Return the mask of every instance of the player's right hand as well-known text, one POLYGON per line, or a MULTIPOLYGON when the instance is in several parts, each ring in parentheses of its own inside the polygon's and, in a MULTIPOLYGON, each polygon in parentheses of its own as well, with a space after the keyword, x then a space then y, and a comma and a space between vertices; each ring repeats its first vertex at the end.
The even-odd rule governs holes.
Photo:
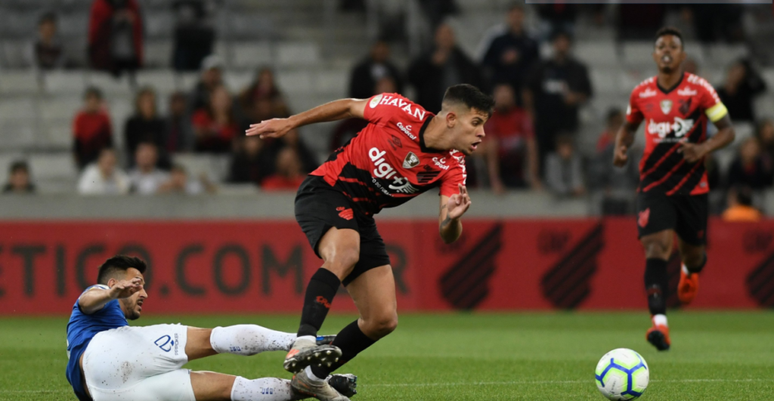
POLYGON ((628 157, 627 152, 628 148, 624 144, 615 149, 613 163, 617 167, 621 167, 625 166, 628 161, 628 157))
POLYGON ((131 280, 119 280, 110 288, 109 292, 110 296, 114 299, 126 298, 131 296, 142 289, 142 278, 136 277, 131 280))
POLYGON ((275 118, 273 119, 263 121, 257 124, 251 124, 249 128, 245 132, 247 136, 258 136, 262 139, 269 138, 278 138, 283 136, 292 129, 294 128, 288 118, 275 118))

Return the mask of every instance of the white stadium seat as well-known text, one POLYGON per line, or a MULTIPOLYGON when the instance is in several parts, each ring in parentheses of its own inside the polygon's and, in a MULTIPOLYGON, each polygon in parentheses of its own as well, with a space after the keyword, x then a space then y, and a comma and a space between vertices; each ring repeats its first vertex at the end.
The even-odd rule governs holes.
POLYGON ((59 152, 55 153, 40 153, 32 154, 29 158, 30 166, 36 180, 74 179, 78 175, 72 153, 68 152, 59 152))
POLYGON ((321 60, 320 49, 315 43, 307 42, 279 42, 276 47, 277 63, 282 66, 312 66, 319 63, 321 60))
POLYGON ((236 68, 242 68, 255 69, 265 65, 272 65, 275 59, 274 53, 270 42, 266 41, 260 42, 237 42, 232 45, 233 65, 236 68))

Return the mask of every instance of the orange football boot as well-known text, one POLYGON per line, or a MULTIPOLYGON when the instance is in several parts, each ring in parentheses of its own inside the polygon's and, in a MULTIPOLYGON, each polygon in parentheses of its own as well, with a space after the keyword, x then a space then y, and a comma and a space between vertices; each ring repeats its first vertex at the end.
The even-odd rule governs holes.
POLYGON ((665 351, 670 349, 671 342, 669 336, 669 328, 664 325, 655 325, 647 331, 646 336, 647 341, 657 348, 660 351, 665 351))
POLYGON ((681 268, 680 280, 677 289, 678 298, 683 305, 687 305, 690 304, 698 293, 699 282, 698 273, 694 273, 686 274, 685 269, 681 268))

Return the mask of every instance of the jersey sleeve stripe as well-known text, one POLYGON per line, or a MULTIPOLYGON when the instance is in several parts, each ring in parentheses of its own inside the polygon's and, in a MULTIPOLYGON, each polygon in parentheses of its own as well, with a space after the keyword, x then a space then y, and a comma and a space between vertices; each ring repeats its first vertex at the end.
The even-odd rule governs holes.
POLYGON ((720 102, 705 111, 707 116, 713 123, 725 117, 728 113, 726 106, 720 102))

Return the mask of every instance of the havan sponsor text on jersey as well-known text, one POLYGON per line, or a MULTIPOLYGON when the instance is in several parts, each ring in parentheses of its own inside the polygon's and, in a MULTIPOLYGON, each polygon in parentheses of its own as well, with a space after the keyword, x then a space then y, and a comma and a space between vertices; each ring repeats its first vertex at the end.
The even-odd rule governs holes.
POLYGON ((311 174, 324 177, 326 182, 352 200, 356 210, 369 215, 377 213, 383 208, 397 206, 434 187, 439 187, 442 195, 450 196, 458 192, 458 184, 465 185, 466 174, 463 155, 454 150, 443 151, 427 148, 424 141, 424 132, 434 115, 411 101, 397 94, 382 94, 371 97, 363 115, 370 122, 355 138, 332 154, 327 161, 311 174))
POLYGON ((659 86, 656 77, 651 77, 635 87, 631 94, 626 116, 628 122, 635 123, 645 122, 646 147, 640 165, 640 192, 660 192, 668 195, 683 194, 699 195, 709 191, 703 160, 696 163, 687 163, 679 151, 682 142, 699 143, 706 141, 707 121, 716 122, 727 115, 727 110, 720 100, 713 87, 702 78, 690 73, 684 73, 680 80, 674 87, 666 89, 659 86))

